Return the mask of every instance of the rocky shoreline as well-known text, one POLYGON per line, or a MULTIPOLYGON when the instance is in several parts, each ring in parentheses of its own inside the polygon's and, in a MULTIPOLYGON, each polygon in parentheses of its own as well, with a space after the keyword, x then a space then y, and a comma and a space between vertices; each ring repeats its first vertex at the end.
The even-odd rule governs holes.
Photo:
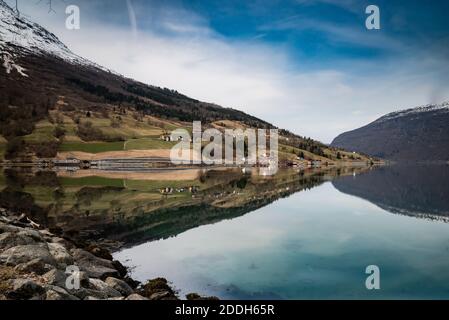
MULTIPOLYGON (((55 234, 33 222, 23 214, 19 215, 0 208, 0 300, 179 300, 177 293, 164 278, 153 279, 144 284, 137 282, 129 276, 127 268, 113 258, 108 250, 91 243, 81 243, 64 235, 55 234)), ((217 299, 214 297, 203 298, 197 294, 190 294, 185 297, 190 300, 207 299, 217 299)))

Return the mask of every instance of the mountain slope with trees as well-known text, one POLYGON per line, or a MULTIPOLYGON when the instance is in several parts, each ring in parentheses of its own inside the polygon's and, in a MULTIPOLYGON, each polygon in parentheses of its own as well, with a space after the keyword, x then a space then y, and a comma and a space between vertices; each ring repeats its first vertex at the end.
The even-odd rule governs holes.
MULTIPOLYGON (((21 16, 7 5, 4 1, 0 0, 0 109, 0 157, 4 156, 9 159, 37 157, 47 158, 54 157, 61 151, 81 151, 91 153, 106 151, 127 151, 133 146, 138 149, 168 149, 173 145, 159 140, 161 136, 176 128, 191 128, 192 121, 201 121, 204 127, 229 128, 246 127, 269 129, 274 125, 238 110, 200 101, 186 96, 174 90, 152 86, 127 78, 74 54, 53 34, 39 25, 21 16)), ((366 157, 347 153, 327 146, 312 139, 299 136, 280 128, 281 156, 288 160, 305 159, 327 161, 370 161, 366 157)))
POLYGON ((368 125, 350 132, 343 133, 332 142, 331 146, 360 152, 385 159, 407 161, 449 161, 449 101, 441 104, 424 106, 391 113, 375 121, 368 125))

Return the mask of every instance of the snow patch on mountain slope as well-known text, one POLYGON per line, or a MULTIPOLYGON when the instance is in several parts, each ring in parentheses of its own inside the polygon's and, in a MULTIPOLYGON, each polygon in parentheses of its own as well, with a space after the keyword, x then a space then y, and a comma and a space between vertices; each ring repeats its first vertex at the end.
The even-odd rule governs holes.
POLYGON ((440 104, 430 104, 409 109, 407 109, 391 113, 384 116, 380 118, 377 122, 382 122, 391 120, 403 117, 408 116, 418 115, 422 113, 432 112, 436 111, 449 112, 449 101, 447 101, 440 104))
POLYGON ((19 74, 25 77, 28 77, 27 73, 26 75, 25 72, 27 70, 14 62, 13 57, 10 53, 6 52, 4 52, 3 54, 2 52, 3 67, 5 67, 7 75, 8 74, 10 74, 12 70, 16 70, 19 74))
POLYGON ((98 68, 111 73, 111 71, 102 67, 71 52, 56 36, 39 25, 31 21, 24 17, 20 16, 2 0, 0 0, 0 55, 4 60, 6 56, 10 61, 3 60, 3 65, 9 65, 18 70, 17 67, 23 71, 21 67, 15 63, 11 64, 11 60, 19 58, 21 56, 32 54, 45 55, 50 55, 64 60, 72 64, 76 64, 91 67, 98 68), (10 55, 5 55, 7 53, 10 55))

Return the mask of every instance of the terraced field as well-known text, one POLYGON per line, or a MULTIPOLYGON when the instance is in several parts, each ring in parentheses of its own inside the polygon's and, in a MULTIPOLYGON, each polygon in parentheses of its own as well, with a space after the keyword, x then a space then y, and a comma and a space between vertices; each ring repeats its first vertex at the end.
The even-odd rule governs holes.
POLYGON ((96 176, 89 176, 91 177, 73 178, 69 178, 63 177, 59 178, 61 185, 65 187, 82 186, 86 186, 86 185, 98 187, 124 187, 124 179, 114 179, 96 176))
POLYGON ((159 137, 153 137, 151 138, 131 139, 126 141, 124 145, 124 149, 127 150, 139 150, 160 149, 171 149, 175 144, 176 146, 176 142, 169 142, 161 140, 159 137))
MULTIPOLYGON (((100 114, 92 113, 88 116, 84 114, 78 113, 67 115, 57 111, 52 111, 52 117, 58 121, 65 131, 65 135, 59 149, 60 152, 74 152, 78 151, 95 154, 113 151, 141 150, 164 149, 170 149, 175 143, 163 141, 159 137, 167 130, 179 128, 182 124, 169 121, 163 121, 147 116, 139 120, 130 115, 112 115, 107 118, 100 114), (113 142, 100 141, 96 142, 90 142, 82 141, 78 135, 77 130, 78 126, 73 119, 82 125, 90 122, 94 128, 100 130, 103 135, 113 142)), ((38 125, 35 131, 28 139, 35 142, 45 139, 51 139, 55 128, 56 127, 47 121, 38 125)))
POLYGON ((68 152, 77 151, 95 154, 100 153, 112 151, 123 151, 125 142, 121 141, 116 142, 97 142, 93 143, 79 142, 64 142, 60 145, 59 150, 61 152, 68 152))
MULTIPOLYGON (((36 123, 34 131, 30 134, 23 137, 24 141, 31 146, 33 151, 38 150, 40 144, 47 144, 47 148, 57 148, 58 158, 76 157, 80 159, 90 159, 142 157, 158 156, 168 158, 170 150, 177 142, 168 142, 161 139, 161 135, 166 135, 176 129, 185 129, 191 134, 192 129, 189 123, 156 118, 148 115, 143 115, 134 111, 123 114, 112 110, 95 112, 91 111, 63 111, 62 106, 49 111, 49 117, 36 123)), ((338 155, 337 150, 322 147, 323 154, 319 155, 293 146, 286 137, 281 137, 279 143, 279 161, 283 163, 294 163, 299 161, 298 157, 302 154, 306 160, 318 160, 324 163, 335 163, 341 161, 357 161, 357 159, 367 159, 359 155, 340 150, 338 155)), ((249 126, 237 121, 224 120, 214 122, 201 129, 214 128, 222 131, 228 129, 234 130, 239 129, 245 130, 249 126)), ((0 136, 0 160, 4 157, 7 141, 0 136)), ((42 157, 51 157, 50 152, 43 153, 42 157)), ((62 99, 58 104, 64 106, 62 99)), ((203 145, 208 143, 203 141, 203 145)))
POLYGON ((36 125, 34 130, 32 134, 23 137, 25 142, 32 144, 40 144, 38 143, 57 141, 57 140, 54 135, 55 125, 53 124, 48 120, 40 120, 36 125))
POLYGON ((127 189, 142 191, 153 191, 159 192, 160 189, 168 186, 172 188, 186 188, 190 186, 198 186, 201 184, 198 180, 184 181, 148 181, 130 180, 126 180, 125 183, 127 189))

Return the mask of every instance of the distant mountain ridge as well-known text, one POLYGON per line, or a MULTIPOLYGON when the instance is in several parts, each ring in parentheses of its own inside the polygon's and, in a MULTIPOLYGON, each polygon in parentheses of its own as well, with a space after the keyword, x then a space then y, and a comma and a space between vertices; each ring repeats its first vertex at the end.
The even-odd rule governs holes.
POLYGON ((332 142, 331 146, 364 153, 369 155, 391 160, 412 161, 449 161, 449 102, 445 102, 440 104, 432 104, 390 113, 363 127, 340 135, 332 142))

